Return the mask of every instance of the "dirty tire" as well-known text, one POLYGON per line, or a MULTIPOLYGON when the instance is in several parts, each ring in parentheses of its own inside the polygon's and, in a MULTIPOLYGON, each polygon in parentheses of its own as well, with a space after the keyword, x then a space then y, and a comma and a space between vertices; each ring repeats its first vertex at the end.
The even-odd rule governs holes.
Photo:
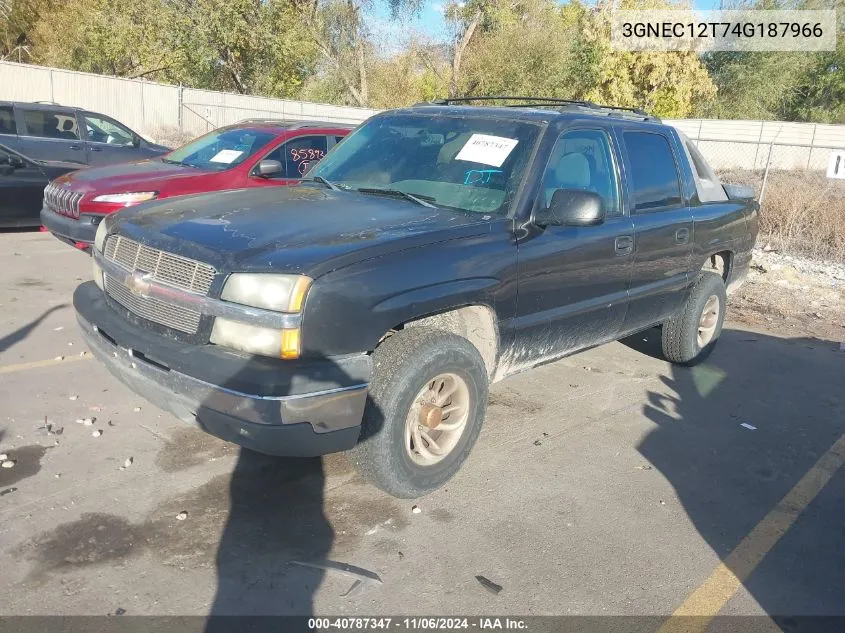
POLYGON ((418 327, 399 331, 382 342, 373 354, 373 374, 363 421, 361 440, 348 454, 351 462, 365 480, 395 497, 416 498, 438 489, 454 475, 466 459, 478 436, 485 416, 488 396, 488 380, 485 365, 477 349, 465 338, 447 332, 425 327, 418 327), (421 465, 413 461, 406 447, 406 425, 411 407, 421 389, 436 377, 446 373, 455 375, 463 380, 468 392, 467 420, 455 447, 436 464, 421 465))
POLYGON ((688 366, 694 365, 706 359, 714 348, 722 329, 725 315, 727 299, 724 282, 720 275, 710 272, 702 272, 683 306, 675 316, 662 325, 662 348, 664 357, 671 362, 688 366), (713 327, 708 329, 710 338, 702 345, 699 341, 699 331, 705 307, 712 306, 713 296, 718 300, 718 313, 713 327))

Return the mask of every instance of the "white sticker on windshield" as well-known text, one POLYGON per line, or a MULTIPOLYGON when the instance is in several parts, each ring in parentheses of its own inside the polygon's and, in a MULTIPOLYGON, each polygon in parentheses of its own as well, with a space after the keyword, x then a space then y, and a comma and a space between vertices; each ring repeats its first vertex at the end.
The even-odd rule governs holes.
POLYGON ((209 161, 211 162, 229 164, 234 161, 244 153, 242 151, 232 150, 222 150, 212 157, 209 161))
POLYGON ((519 142, 515 139, 481 134, 473 134, 457 155, 455 160, 460 160, 488 165, 499 168, 519 142))

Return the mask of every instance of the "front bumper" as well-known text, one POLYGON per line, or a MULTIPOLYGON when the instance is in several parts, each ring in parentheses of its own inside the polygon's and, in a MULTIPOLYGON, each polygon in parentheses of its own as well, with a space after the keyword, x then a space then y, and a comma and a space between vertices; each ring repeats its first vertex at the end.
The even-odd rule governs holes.
POLYGON ((313 456, 349 449, 358 442, 372 364, 366 355, 293 361, 249 357, 211 345, 192 345, 168 339, 128 322, 109 306, 102 292, 91 281, 79 286, 74 294, 74 304, 83 337, 94 355, 125 385, 157 406, 217 437, 266 454, 292 456, 313 456))
POLYGON ((51 233, 60 239, 71 244, 82 243, 89 245, 93 244, 99 223, 106 216, 99 214, 80 214, 78 219, 59 214, 44 206, 40 214, 41 225, 45 226, 51 233))

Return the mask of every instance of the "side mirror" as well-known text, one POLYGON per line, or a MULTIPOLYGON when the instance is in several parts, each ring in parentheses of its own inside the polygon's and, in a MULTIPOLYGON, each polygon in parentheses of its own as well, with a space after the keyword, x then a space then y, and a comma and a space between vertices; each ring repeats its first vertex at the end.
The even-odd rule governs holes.
POLYGON ((133 134, 131 145, 136 148, 140 148, 142 140, 141 137, 136 134, 134 136, 133 134))
POLYGON ((539 226, 591 226, 601 224, 605 218, 605 213, 601 196, 593 192, 574 189, 559 189, 554 192, 549 208, 538 211, 535 216, 535 223, 539 226))
POLYGON ((22 168, 26 166, 26 164, 24 160, 18 156, 14 155, 9 155, 7 163, 13 168, 22 168))
POLYGON ((263 160, 259 162, 256 171, 258 175, 265 178, 282 173, 283 167, 281 162, 276 160, 263 160))

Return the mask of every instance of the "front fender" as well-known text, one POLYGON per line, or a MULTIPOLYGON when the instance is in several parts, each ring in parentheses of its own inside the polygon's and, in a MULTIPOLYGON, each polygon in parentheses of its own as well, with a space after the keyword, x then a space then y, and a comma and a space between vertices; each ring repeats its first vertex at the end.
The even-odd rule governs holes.
POLYGON ((316 279, 310 290, 303 309, 302 332, 303 355, 314 354, 334 356, 372 351, 387 332, 409 321, 469 305, 482 305, 491 308, 499 322, 512 317, 516 307, 517 256, 511 233, 504 228, 500 231, 389 254, 330 272, 316 279))

